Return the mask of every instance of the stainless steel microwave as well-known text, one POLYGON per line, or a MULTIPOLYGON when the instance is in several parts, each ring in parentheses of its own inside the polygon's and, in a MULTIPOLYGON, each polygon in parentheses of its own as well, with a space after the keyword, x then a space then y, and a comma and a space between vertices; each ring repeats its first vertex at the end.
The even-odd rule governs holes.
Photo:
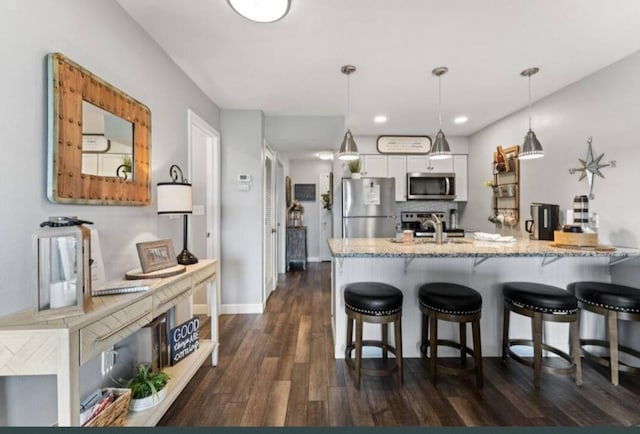
POLYGON ((455 199, 455 173, 424 173, 414 172, 407 174, 407 199, 412 200, 451 200, 455 199))

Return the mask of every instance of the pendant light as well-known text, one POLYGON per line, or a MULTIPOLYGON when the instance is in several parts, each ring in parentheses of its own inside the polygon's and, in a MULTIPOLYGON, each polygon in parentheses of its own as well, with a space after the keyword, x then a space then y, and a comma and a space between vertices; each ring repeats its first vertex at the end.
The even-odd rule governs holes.
MULTIPOLYGON (((338 153, 338 158, 341 160, 355 160, 359 158, 357 146, 350 129, 347 129, 338 153)), ((347 114, 345 124, 349 124, 347 122, 350 111, 350 74, 356 71, 356 67, 352 65, 345 65, 341 67, 341 72, 347 76, 347 114)))
POLYGON ((439 113, 439 130, 436 136, 436 138, 430 150, 429 155, 431 159, 444 159, 451 158, 451 150, 446 138, 442 130, 441 94, 441 76, 448 72, 448 67, 438 67, 433 70, 432 74, 438 77, 438 93, 439 103, 438 107, 439 113))
POLYGON ((542 146, 531 128, 531 76, 539 72, 539 68, 533 67, 520 72, 522 76, 528 77, 529 87, 529 102, 528 107, 529 125, 529 129, 524 139, 521 151, 518 156, 519 159, 531 159, 543 157, 544 153, 542 146))
POLYGON ((283 18, 288 13, 290 6, 290 0, 226 0, 232 9, 240 15, 252 21, 262 23, 269 23, 277 21, 283 18))

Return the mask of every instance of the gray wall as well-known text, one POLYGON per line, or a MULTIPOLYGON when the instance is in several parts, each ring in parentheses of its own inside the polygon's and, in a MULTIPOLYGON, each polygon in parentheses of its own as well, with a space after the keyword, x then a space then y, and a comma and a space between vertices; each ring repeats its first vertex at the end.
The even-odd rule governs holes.
POLYGON ((330 150, 335 148, 336 152, 340 145, 340 141, 344 133, 343 128, 344 121, 342 116, 265 116, 265 124, 264 133, 268 143, 278 151, 283 152, 299 152, 301 144, 306 147, 311 146, 318 150, 323 149, 330 150))
MULTIPOLYGON (((41 222, 50 216, 73 215, 92 221, 100 233, 107 278, 114 278, 139 265, 135 243, 160 238, 172 238, 175 246, 182 246, 181 222, 157 217, 155 205, 155 186, 152 195, 152 205, 145 207, 57 205, 46 200, 46 55, 51 52, 60 52, 148 106, 152 114, 152 184, 169 179, 168 168, 172 163, 187 169, 187 109, 191 108, 214 127, 219 128, 219 109, 182 72, 136 23, 113 0, 59 0, 53 1, 7 0, 0 7, 0 26, 3 36, 0 46, 0 57, 6 61, 0 72, 0 94, 4 97, 0 109, 0 126, 3 155, 0 159, 0 177, 4 210, 0 217, 3 247, 0 252, 0 315, 31 307, 33 296, 31 237, 41 222)), ((56 421, 55 382, 53 377, 25 377, 18 379, 0 379, 0 425, 48 425, 56 421)))
MULTIPOLYGON (((578 181, 579 174, 570 175, 567 169, 579 166, 578 158, 584 159, 587 151, 586 138, 592 135, 594 156, 605 154, 603 161, 617 160, 617 168, 601 168, 605 179, 595 176, 594 190, 595 198, 589 202, 590 211, 598 212, 600 219, 599 240, 603 243, 636 247, 640 246, 640 227, 637 223, 639 207, 634 190, 640 181, 638 167, 640 152, 637 130, 640 107, 640 53, 636 53, 533 104, 532 127, 544 147, 545 157, 521 162, 521 220, 530 218, 529 203, 534 202, 558 203, 562 210, 571 209, 574 196, 589 193, 586 180, 578 181)), ((528 127, 527 112, 525 108, 484 129, 469 138, 469 201, 461 216, 461 226, 491 231, 495 228, 487 219, 490 213, 491 191, 482 183, 492 178, 492 155, 497 145, 508 146, 521 144, 528 127)), ((533 79, 533 94, 535 98, 535 80, 543 80, 545 71, 543 66, 541 73, 533 79)), ((526 83, 523 78, 523 104, 527 102, 526 83)))
POLYGON ((221 303, 223 312, 241 313, 246 311, 261 312, 262 294, 262 235, 262 175, 263 171, 262 158, 263 124, 262 112, 255 110, 222 110, 220 115, 221 135, 221 220, 223 228, 222 233, 222 286, 221 303), (238 191, 238 174, 251 174, 251 186, 249 191, 238 191))
POLYGON ((305 201, 301 203, 304 208, 304 225, 307 226, 307 257, 319 260, 320 254, 320 220, 319 211, 322 207, 322 201, 320 196, 323 192, 319 189, 319 174, 331 172, 332 166, 331 161, 324 161, 317 159, 315 160, 292 160, 290 163, 290 174, 292 181, 292 185, 299 184, 314 184, 316 187, 316 197, 314 201, 305 201))

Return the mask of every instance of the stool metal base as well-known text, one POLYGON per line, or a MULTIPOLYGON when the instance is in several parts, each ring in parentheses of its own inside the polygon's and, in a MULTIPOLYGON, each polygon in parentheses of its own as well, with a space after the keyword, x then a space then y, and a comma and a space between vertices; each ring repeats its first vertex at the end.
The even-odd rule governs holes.
MULTIPOLYGON (((394 365, 386 368, 360 368, 360 374, 363 375, 380 377, 385 376, 389 376, 399 371, 399 367, 394 361, 394 365)), ((377 347, 396 355, 396 348, 377 340, 363 340, 362 345, 364 347, 377 347)), ((345 351, 345 362, 350 368, 355 369, 354 361, 351 357, 351 353, 356 347, 355 342, 354 344, 348 345, 345 351)), ((383 359, 387 359, 387 357, 383 357, 383 359)))
POLYGON ((504 302, 503 325, 502 360, 506 364, 508 356, 517 362, 533 369, 534 373, 534 386, 539 388, 541 371, 561 375, 568 375, 575 374, 576 385, 582 386, 582 376, 580 360, 580 351, 578 333, 578 314, 559 314, 539 312, 516 305, 505 298, 504 302), (542 342, 542 327, 543 321, 556 322, 568 322, 570 326, 570 342, 571 354, 566 353, 559 349, 542 342), (510 311, 531 318, 532 330, 532 339, 509 339, 510 311), (569 363, 569 367, 554 367, 542 361, 542 350, 550 351, 569 363), (531 346, 534 350, 533 361, 526 360, 511 350, 512 346, 531 346))
POLYGON ((480 322, 481 313, 462 315, 444 313, 421 306, 420 308, 423 314, 422 325, 422 343, 420 349, 427 363, 430 373, 432 383, 435 384, 437 371, 454 375, 467 375, 475 372, 477 388, 483 388, 483 375, 481 349, 480 322), (460 350, 460 368, 447 366, 437 362, 437 346, 444 346, 460 350), (437 320, 453 322, 459 322, 459 343, 452 340, 437 338, 437 320), (472 325, 473 349, 466 345, 466 325, 469 321, 472 325), (471 365, 466 367, 467 355, 471 356, 475 362, 471 365))
POLYGON ((399 384, 403 386, 402 345, 401 318, 401 311, 390 315, 370 315, 359 313, 346 307, 347 321, 347 338, 345 352, 345 362, 349 367, 354 369, 355 376, 354 383, 356 389, 359 389, 360 383, 361 375, 381 377, 379 376, 389 376, 397 372, 399 375, 399 384), (395 355, 395 365, 390 367, 373 369, 366 368, 362 368, 362 347, 367 346, 377 347, 382 349, 382 358, 387 361, 389 352, 395 355), (364 322, 381 324, 382 332, 382 340, 363 340, 362 336, 364 322), (394 347, 388 343, 388 324, 393 322, 394 328, 394 347), (355 360, 352 360, 351 354, 355 349, 355 360), (354 322, 355 324, 355 342, 353 338, 354 322))
POLYGON ((580 308, 604 316, 607 324, 608 332, 608 340, 590 339, 580 339, 580 345, 583 355, 587 358, 597 363, 610 369, 610 378, 613 385, 619 385, 619 372, 628 373, 632 375, 636 375, 640 374, 640 367, 631 366, 619 360, 619 353, 627 354, 636 358, 640 359, 640 351, 618 344, 618 320, 640 321, 640 314, 629 312, 620 312, 591 304, 578 299, 578 304, 580 308), (608 357, 595 354, 585 348, 585 346, 595 346, 609 349, 608 357))
MULTIPOLYGON (((543 360, 541 362, 541 371, 544 372, 560 375, 570 375, 576 373, 576 366, 571 355, 555 347, 542 343, 541 346, 542 349, 553 353, 557 355, 568 363, 569 365, 565 367, 561 367, 553 366, 543 360)), ((513 351, 512 351, 510 347, 517 346, 525 346, 534 347, 534 343, 533 340, 519 339, 509 339, 506 350, 509 357, 511 357, 515 361, 531 368, 534 368, 535 362, 522 357, 513 351)))

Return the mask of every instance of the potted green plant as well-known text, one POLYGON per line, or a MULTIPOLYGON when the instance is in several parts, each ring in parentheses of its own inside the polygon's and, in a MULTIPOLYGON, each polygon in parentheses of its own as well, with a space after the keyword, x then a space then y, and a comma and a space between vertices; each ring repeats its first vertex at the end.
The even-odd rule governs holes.
POLYGON ((360 174, 361 168, 361 164, 360 159, 356 159, 349 162, 348 166, 351 173, 351 178, 357 179, 361 177, 361 172, 360 174))
POLYGON ((169 375, 163 372, 151 372, 149 364, 141 364, 136 367, 136 374, 128 381, 126 385, 131 391, 131 401, 129 407, 131 411, 143 411, 156 405, 162 401, 166 395, 166 387, 169 375))
POLYGON ((321 195, 323 204, 323 209, 325 209, 330 212, 332 208, 331 198, 330 193, 330 191, 326 191, 328 192, 324 193, 321 195))

